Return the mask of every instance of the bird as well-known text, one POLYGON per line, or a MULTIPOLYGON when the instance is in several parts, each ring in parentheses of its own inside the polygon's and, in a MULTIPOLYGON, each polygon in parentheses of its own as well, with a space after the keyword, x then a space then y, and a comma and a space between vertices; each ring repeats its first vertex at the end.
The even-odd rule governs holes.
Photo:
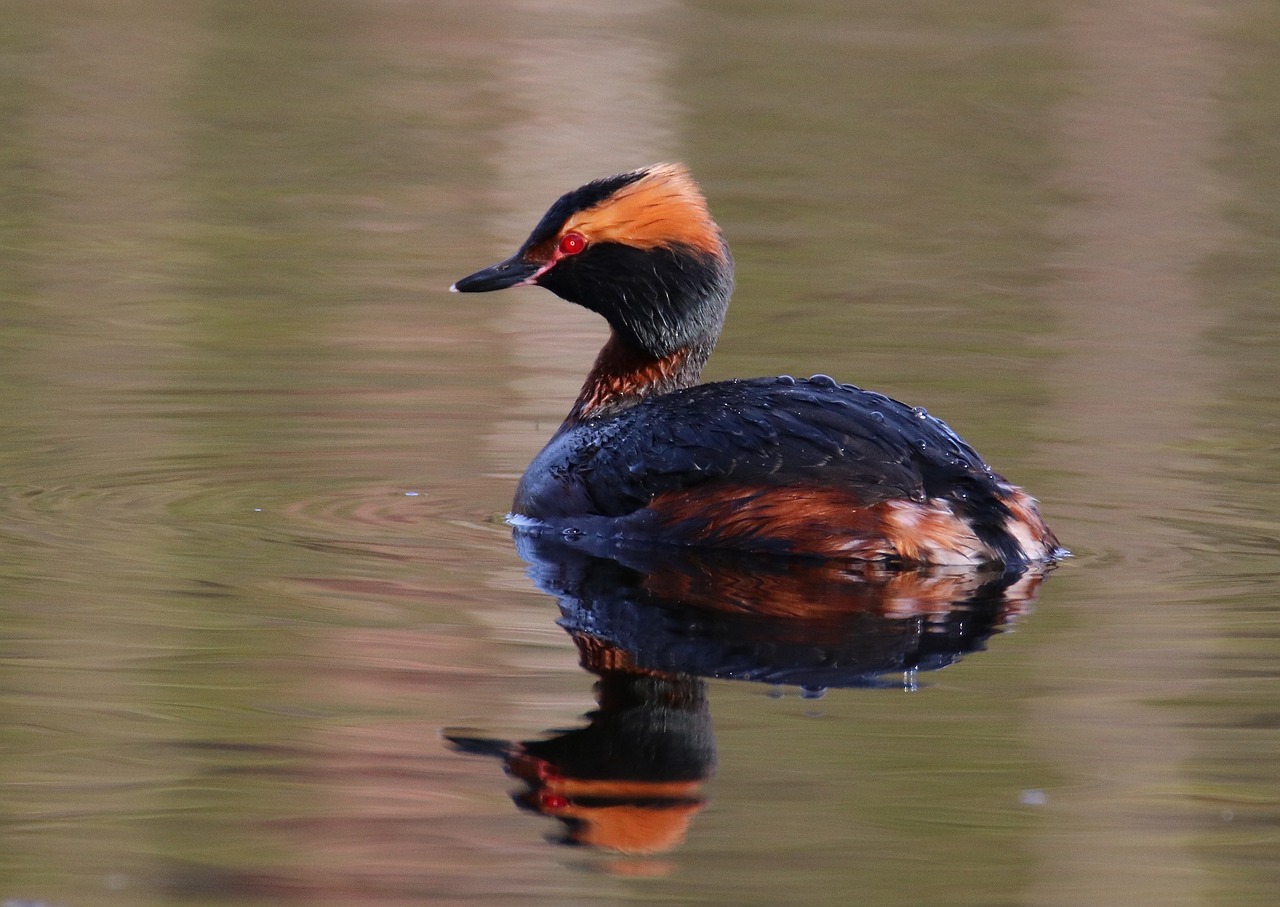
POLYGON ((567 416, 519 480, 508 519, 515 527, 618 545, 668 545, 874 564, 889 567, 1047 564, 1065 555, 1032 497, 996 473, 968 443, 927 410, 818 374, 806 379, 781 376, 697 383, 722 330, 734 283, 734 259, 701 189, 684 164, 662 163, 591 181, 559 197, 512 256, 457 281, 451 291, 472 294, 534 284, 605 318, 611 331, 567 416))

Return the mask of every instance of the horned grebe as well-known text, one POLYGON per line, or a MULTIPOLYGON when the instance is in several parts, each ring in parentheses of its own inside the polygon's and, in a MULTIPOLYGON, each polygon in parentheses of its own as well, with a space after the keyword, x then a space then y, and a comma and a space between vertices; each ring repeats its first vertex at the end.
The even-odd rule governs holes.
POLYGON ((518 522, 614 541, 645 541, 907 565, 1047 562, 1063 554, 1031 497, 993 472, 977 453, 940 420, 896 400, 821 376, 804 379, 777 377, 696 384, 722 328, 733 284, 733 259, 697 185, 683 165, 661 164, 591 182, 559 198, 512 257, 456 282, 455 292, 481 292, 535 284, 603 316, 613 329, 567 418, 529 466, 517 488, 512 511, 518 522))

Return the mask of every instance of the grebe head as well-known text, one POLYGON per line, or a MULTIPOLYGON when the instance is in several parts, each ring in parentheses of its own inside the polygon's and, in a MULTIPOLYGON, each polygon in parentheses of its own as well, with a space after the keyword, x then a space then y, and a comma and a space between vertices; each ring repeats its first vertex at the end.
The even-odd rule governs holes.
POLYGON ((513 257, 459 280, 451 289, 458 292, 484 292, 534 283, 607 318, 619 340, 660 360, 680 350, 703 346, 708 352, 720 332, 733 283, 733 262, 723 236, 709 213, 703 195, 684 165, 661 164, 594 181, 564 195, 549 209, 513 257))

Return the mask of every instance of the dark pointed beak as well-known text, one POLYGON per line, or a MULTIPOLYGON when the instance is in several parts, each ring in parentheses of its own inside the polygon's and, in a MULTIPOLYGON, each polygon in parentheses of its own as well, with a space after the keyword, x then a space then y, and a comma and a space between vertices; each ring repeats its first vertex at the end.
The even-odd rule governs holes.
POLYGON ((518 255, 458 280, 450 289, 455 292, 489 292, 527 283, 538 274, 543 265, 522 260, 518 255))

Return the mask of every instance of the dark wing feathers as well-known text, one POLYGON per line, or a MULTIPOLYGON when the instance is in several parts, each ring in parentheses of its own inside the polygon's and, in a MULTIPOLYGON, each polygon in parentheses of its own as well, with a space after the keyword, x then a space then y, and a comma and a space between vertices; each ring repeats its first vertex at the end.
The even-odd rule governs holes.
POLYGON ((620 515, 646 505, 653 497, 717 479, 745 485, 781 485, 799 483, 848 489, 865 497, 867 503, 894 498, 922 499, 950 495, 960 500, 992 490, 999 481, 976 452, 937 419, 884 396, 818 377, 804 382, 785 378, 763 378, 701 385, 650 399, 596 428, 586 423, 575 430, 583 433, 578 466, 592 468, 591 494, 599 514, 620 515))

